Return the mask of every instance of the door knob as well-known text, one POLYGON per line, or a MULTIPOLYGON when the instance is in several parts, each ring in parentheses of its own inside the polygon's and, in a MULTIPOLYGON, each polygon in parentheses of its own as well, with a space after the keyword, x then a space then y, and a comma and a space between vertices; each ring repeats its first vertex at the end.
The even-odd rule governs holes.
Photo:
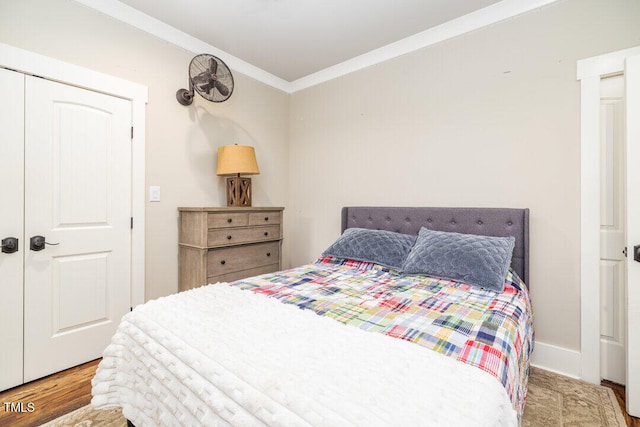
POLYGON ((45 245, 57 245, 60 243, 52 243, 46 242, 45 238, 46 237, 42 236, 37 235, 39 236, 34 236, 30 238, 30 249, 34 251, 40 251, 44 249, 45 249, 45 245))
POLYGON ((635 261, 640 262, 640 245, 635 245, 637 246, 634 246, 633 254, 634 258, 635 261))
POLYGON ((7 237, 1 241, 2 252, 5 253, 12 253, 17 252, 19 248, 18 243, 18 238, 12 237, 7 237))

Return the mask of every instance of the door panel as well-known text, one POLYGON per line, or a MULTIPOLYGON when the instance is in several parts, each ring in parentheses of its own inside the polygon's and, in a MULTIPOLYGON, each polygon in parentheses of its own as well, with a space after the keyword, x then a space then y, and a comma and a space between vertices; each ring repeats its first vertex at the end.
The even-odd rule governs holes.
POLYGON ((109 272, 109 259, 110 253, 87 254, 53 258, 53 281, 52 285, 53 295, 53 336, 69 333, 78 329, 108 321, 108 288, 107 279, 109 272), (77 301, 84 301, 80 306, 77 301))
POLYGON ((25 251, 24 380, 28 381, 101 356, 120 319, 130 308, 131 196, 131 105, 126 100, 29 76, 26 78, 25 167, 25 239, 40 235, 52 244, 39 251, 29 250, 25 251))
POLYGON ((2 162, 0 169, 0 240, 9 237, 18 237, 18 251, 10 254, 0 252, 0 347, 0 391, 21 384, 23 379, 23 320, 22 316, 23 298, 23 258, 25 243, 22 237, 23 229, 23 197, 24 193, 23 178, 23 154, 24 78, 23 74, 6 70, 0 68, 0 142, 0 158, 2 162))
POLYGON ((113 159, 111 153, 111 137, 110 130, 113 126, 111 114, 107 111, 76 103, 54 102, 53 106, 54 126, 58 126, 54 143, 58 155, 53 158, 53 170, 57 172, 54 191, 53 222, 55 227, 69 227, 93 225, 109 225, 109 205, 111 191, 109 177, 113 159), (82 127, 78 128, 78 123, 83 123, 82 127))

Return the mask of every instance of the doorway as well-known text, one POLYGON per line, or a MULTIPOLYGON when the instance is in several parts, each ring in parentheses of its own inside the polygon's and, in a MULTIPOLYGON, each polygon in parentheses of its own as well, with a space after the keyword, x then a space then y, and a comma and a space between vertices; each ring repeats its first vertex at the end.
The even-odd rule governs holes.
MULTIPOLYGON (((640 171, 635 168, 634 160, 640 159, 640 123, 637 119, 640 114, 640 46, 596 57, 578 61, 577 75, 581 88, 581 354, 581 379, 598 384, 602 378, 601 365, 601 288, 600 283, 601 253, 601 200, 603 196, 601 188, 601 96, 603 79, 620 74, 624 79, 624 124, 626 160, 625 173, 626 189, 636 189, 640 184, 640 171)), ((625 245, 627 249, 624 261, 626 276, 626 298, 624 306, 626 333, 625 349, 627 412, 634 417, 640 415, 640 360, 637 356, 640 350, 640 334, 637 327, 629 327, 640 323, 640 262, 634 262, 632 247, 640 242, 640 199, 635 192, 625 191, 625 245)))

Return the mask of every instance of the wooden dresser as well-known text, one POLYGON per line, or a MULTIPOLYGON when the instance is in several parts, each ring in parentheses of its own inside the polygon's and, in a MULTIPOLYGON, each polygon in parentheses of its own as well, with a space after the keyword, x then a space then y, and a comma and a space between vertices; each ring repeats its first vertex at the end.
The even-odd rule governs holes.
POLYGON ((225 282, 281 270, 281 252, 283 207, 197 208, 178 208, 179 214, 179 291, 190 289, 210 283, 225 282))

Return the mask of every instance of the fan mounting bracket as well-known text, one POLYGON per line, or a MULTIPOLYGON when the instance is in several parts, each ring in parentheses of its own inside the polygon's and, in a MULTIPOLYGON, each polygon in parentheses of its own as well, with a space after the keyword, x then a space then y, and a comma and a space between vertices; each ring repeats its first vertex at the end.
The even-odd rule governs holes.
POLYGON ((176 98, 179 103, 184 106, 187 106, 192 104, 194 96, 194 92, 186 89, 179 89, 176 93, 176 98))

